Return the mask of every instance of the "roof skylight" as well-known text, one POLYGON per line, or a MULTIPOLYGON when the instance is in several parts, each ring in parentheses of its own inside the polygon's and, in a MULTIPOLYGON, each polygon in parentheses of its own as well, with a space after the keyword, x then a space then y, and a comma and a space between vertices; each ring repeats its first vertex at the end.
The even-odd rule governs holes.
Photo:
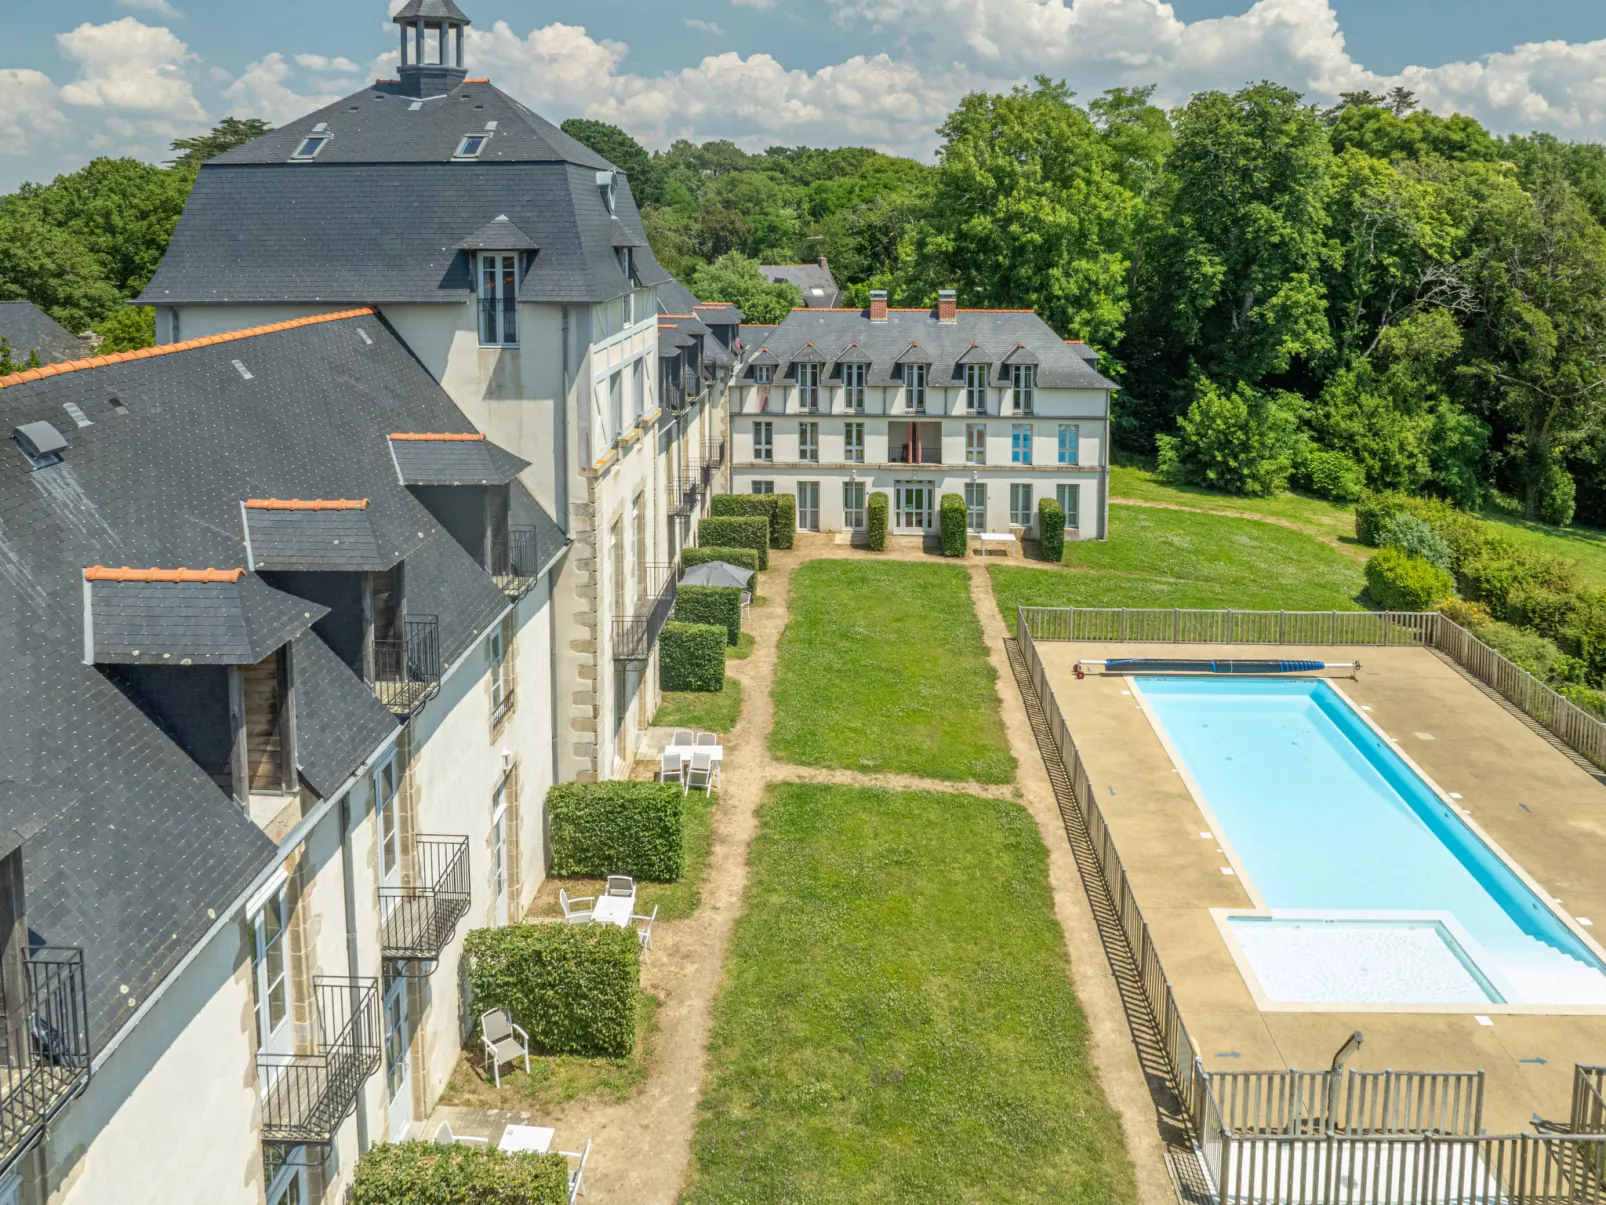
POLYGON ((314 159, 321 151, 330 139, 326 133, 312 134, 305 138, 291 157, 293 161, 305 161, 314 159))
POLYGON ((463 137, 454 157, 458 159, 472 159, 478 157, 491 136, 487 133, 481 134, 471 134, 463 137))

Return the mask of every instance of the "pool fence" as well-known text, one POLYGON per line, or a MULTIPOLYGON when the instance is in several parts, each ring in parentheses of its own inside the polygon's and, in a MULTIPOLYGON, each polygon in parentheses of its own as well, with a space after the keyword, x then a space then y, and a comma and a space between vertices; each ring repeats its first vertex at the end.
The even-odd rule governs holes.
POLYGON ((1440 649, 1596 764, 1606 757, 1606 738, 1595 720, 1438 613, 1370 612, 1264 612, 1017 607, 1016 640, 1128 946, 1174 1083, 1217 1205, 1606 1205, 1606 1068, 1577 1067, 1568 1131, 1493 1136, 1482 1133, 1484 1073, 1396 1071, 1207 1071, 1190 1034, 1036 646, 1038 641, 1069 641, 1336 645, 1413 645, 1440 649))

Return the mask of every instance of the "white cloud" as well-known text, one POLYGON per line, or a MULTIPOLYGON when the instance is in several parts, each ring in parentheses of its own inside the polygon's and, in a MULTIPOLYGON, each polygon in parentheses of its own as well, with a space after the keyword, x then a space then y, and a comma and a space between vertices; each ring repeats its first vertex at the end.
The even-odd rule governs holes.
MULTIPOLYGON (((288 83, 294 73, 284 54, 272 52, 253 63, 224 91, 231 115, 245 117, 260 117, 274 125, 281 125, 335 102, 341 97, 339 93, 313 94, 298 93, 288 83)), ((317 59, 322 56, 297 56, 298 61, 303 57, 317 59)))
POLYGON ((83 24, 72 31, 57 35, 58 48, 63 57, 78 65, 78 76, 60 89, 61 99, 71 105, 135 116, 154 131, 164 133, 183 124, 205 119, 204 113, 185 74, 185 65, 196 60, 184 43, 165 28, 147 26, 131 16, 101 25, 83 24))
POLYGON ((0 69, 0 155, 21 155, 67 133, 72 123, 58 106, 59 90, 47 76, 32 69, 0 69))
POLYGON ((341 56, 332 58, 317 54, 298 54, 293 57, 297 65, 305 69, 325 72, 354 73, 359 70, 357 64, 348 58, 341 56))
POLYGON ((763 11, 772 10, 776 5, 779 0, 731 0, 734 5, 746 7, 751 7, 763 11))
POLYGON ((119 6, 138 11, 146 12, 170 18, 181 18, 183 14, 167 0, 117 0, 119 6))
POLYGON ((715 22, 692 18, 683 18, 684 23, 688 28, 715 36, 725 36, 727 31, 715 22))

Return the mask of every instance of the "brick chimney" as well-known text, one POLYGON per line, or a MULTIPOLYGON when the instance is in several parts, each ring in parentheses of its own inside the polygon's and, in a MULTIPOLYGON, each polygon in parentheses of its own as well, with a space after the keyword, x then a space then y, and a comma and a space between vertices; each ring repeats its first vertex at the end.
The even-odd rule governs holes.
POLYGON ((886 290, 870 290, 870 298, 869 317, 872 322, 886 322, 888 317, 887 296, 886 290))
POLYGON ((940 323, 952 324, 957 322, 956 290, 951 289, 939 290, 937 308, 937 318, 940 323))
POLYGON ((823 270, 829 270, 828 262, 826 257, 822 255, 817 259, 818 266, 823 270))

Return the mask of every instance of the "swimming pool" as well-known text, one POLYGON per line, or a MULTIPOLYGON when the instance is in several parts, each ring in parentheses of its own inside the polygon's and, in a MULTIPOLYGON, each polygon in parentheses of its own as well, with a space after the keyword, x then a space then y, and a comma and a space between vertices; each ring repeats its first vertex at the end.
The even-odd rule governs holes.
POLYGON ((1316 680, 1180 678, 1140 676, 1131 681, 1211 819, 1213 834, 1236 861, 1259 915, 1230 917, 1230 928, 1271 1000, 1295 1002, 1606 1005, 1606 968, 1582 940, 1327 681, 1316 680))

